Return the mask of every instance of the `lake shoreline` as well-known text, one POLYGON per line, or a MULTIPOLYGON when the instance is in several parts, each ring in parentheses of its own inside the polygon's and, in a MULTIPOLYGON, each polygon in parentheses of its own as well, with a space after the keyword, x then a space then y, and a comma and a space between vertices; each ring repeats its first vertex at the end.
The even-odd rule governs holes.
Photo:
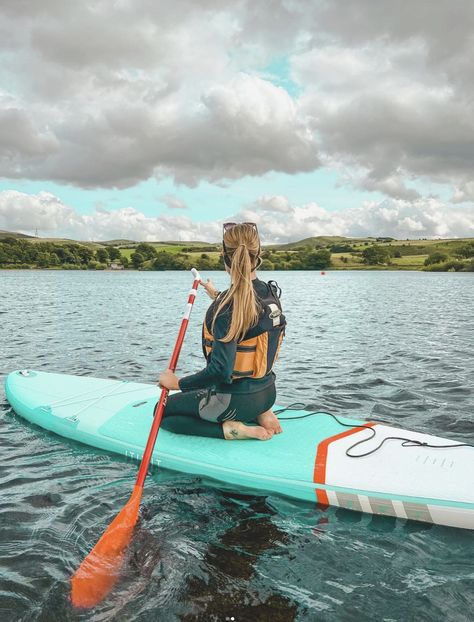
MULTIPOLYGON (((377 266, 366 266, 361 265, 354 267, 330 267, 323 270, 319 269, 285 269, 277 268, 271 269, 259 268, 258 272, 305 272, 309 273, 350 272, 379 272, 383 271, 390 272, 438 272, 467 273, 474 272, 474 268, 466 270, 431 270, 417 267, 377 266)), ((95 273, 99 272, 114 273, 131 273, 164 272, 188 272, 188 269, 140 269, 128 268, 121 270, 106 268, 95 269, 87 268, 66 268, 62 267, 48 268, 43 268, 34 266, 30 267, 10 267, 0 266, 0 272, 11 272, 16 271, 29 272, 33 271, 44 272, 88 272, 95 273)), ((223 273, 226 271, 213 268, 206 269, 200 268, 201 272, 216 272, 223 273)))

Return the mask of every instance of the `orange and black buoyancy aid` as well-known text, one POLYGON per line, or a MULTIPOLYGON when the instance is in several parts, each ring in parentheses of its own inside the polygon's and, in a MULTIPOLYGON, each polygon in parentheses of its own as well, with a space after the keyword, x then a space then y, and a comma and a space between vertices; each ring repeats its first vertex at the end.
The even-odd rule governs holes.
MULTIPOLYGON (((238 342, 232 377, 233 379, 244 378, 262 378, 272 370, 274 364, 277 359, 285 331, 286 320, 283 314, 280 299, 281 291, 275 281, 268 281, 267 286, 267 294, 263 298, 259 295, 259 300, 262 307, 258 323, 248 331, 243 339, 238 342)), ((209 359, 213 346, 214 338, 210 330, 212 322, 212 314, 207 314, 203 324, 202 343, 205 356, 209 359)))

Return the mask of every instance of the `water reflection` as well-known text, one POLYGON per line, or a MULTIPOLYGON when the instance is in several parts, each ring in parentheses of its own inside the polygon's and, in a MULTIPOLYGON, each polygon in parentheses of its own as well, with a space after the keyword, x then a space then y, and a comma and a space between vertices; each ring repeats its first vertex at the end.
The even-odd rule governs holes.
POLYGON ((272 522, 273 512, 262 498, 227 492, 222 494, 222 511, 231 512, 236 524, 219 535, 216 541, 210 543, 203 559, 207 572, 201 576, 192 576, 188 580, 184 598, 191 606, 189 612, 180 616, 182 622, 217 620, 238 620, 244 622, 272 620, 290 622, 296 619, 298 605, 291 599, 276 592, 268 592, 259 586, 257 565, 260 556, 288 542, 289 536, 272 522), (239 501, 239 511, 235 511, 236 507, 235 500, 239 501))

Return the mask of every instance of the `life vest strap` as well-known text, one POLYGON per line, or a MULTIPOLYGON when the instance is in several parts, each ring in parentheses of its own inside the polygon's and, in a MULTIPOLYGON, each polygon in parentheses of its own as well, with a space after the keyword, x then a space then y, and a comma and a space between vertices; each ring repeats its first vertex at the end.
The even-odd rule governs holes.
MULTIPOLYGON (((238 344, 236 350, 237 348, 237 352, 255 352, 257 348, 257 345, 242 345, 238 344)), ((208 348, 212 349, 213 345, 213 340, 208 339, 204 339, 204 344, 206 348, 208 348)))
POLYGON ((248 345, 250 346, 244 345, 237 345, 237 352, 255 352, 257 348, 257 346, 255 345, 248 345))
POLYGON ((251 377, 253 376, 253 370, 243 371, 241 371, 233 370, 232 374, 232 378, 236 378, 251 377))

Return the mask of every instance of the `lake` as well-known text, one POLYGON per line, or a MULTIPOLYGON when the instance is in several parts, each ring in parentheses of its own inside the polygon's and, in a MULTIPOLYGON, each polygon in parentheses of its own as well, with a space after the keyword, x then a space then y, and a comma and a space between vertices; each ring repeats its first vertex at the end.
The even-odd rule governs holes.
MULTIPOLYGON (((93 525, 107 526, 107 518, 127 502, 137 470, 136 463, 64 440, 31 425, 13 414, 1 392, 0 403, 0 617, 2 621, 128 620, 151 621, 254 621, 469 620, 474 608, 474 537, 472 532, 316 506, 246 489, 223 487, 200 478, 155 469, 145 487, 142 517, 124 576, 112 595, 92 612, 74 612, 67 601, 69 578, 94 542, 89 538, 93 525)), ((289 325, 277 368, 278 405, 302 402, 310 408, 361 418, 372 418, 470 443, 474 443, 474 273, 328 271, 324 276, 317 272, 261 272, 261 278, 277 280, 283 291, 282 301, 289 325)), ((181 272, 0 271, 0 376, 22 368, 150 382, 167 366, 192 278, 189 273, 181 272)), ((203 290, 197 298, 181 355, 178 376, 201 369, 200 324, 209 301, 203 290)), ((209 273, 219 290, 228 286, 226 273, 209 273)))

